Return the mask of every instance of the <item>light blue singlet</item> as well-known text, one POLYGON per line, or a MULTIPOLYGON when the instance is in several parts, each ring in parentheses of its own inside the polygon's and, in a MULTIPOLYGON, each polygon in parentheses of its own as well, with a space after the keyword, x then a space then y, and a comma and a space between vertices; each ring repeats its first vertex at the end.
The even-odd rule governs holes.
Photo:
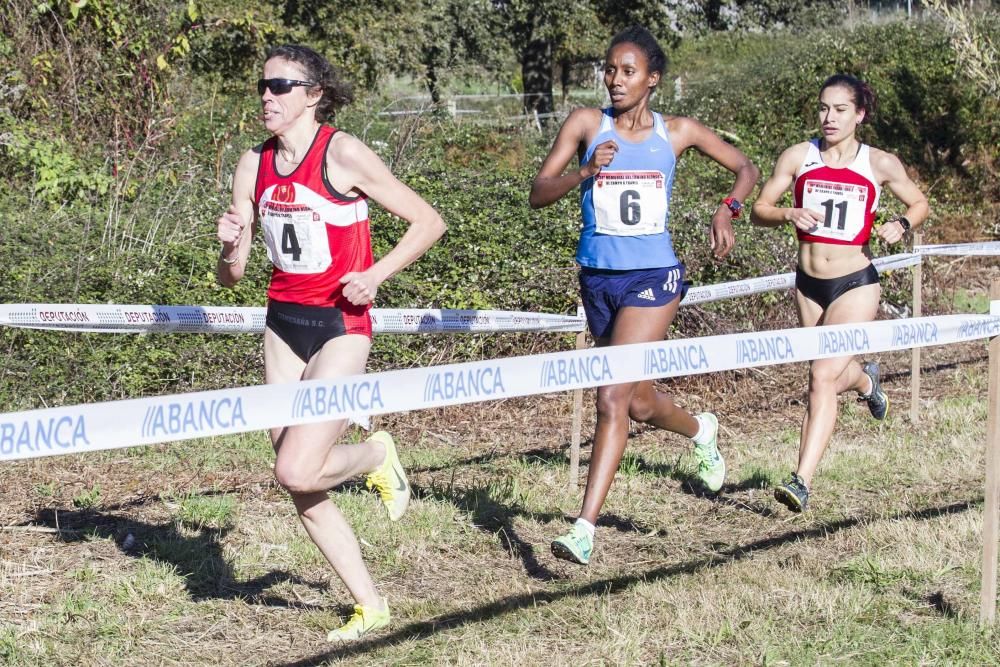
POLYGON ((610 165, 603 168, 601 173, 581 184, 581 208, 583 224, 576 257, 580 266, 597 269, 628 270, 667 267, 680 264, 673 250, 668 226, 669 210, 676 160, 666 127, 660 114, 653 111, 654 128, 647 139, 640 143, 627 142, 615 130, 610 108, 604 110, 600 130, 584 154, 581 164, 587 164, 598 144, 614 139, 619 149, 610 165))

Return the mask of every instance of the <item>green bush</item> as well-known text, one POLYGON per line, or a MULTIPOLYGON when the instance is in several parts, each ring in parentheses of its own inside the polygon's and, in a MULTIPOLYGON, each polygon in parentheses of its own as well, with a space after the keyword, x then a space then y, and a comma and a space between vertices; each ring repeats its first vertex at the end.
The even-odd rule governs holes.
MULTIPOLYGON (((215 220, 228 203, 231 173, 240 154, 263 138, 249 82, 222 82, 216 73, 173 65, 163 73, 164 96, 177 104, 155 139, 120 164, 127 173, 110 169, 101 150, 64 134, 65 118, 28 112, 16 82, 27 80, 22 57, 0 76, 0 120, 8 130, 0 155, 10 187, 0 206, 5 231, 0 236, 0 301, 43 302, 263 305, 270 265, 258 240, 245 279, 231 291, 215 284, 215 220), (29 170, 31 146, 64 168, 45 174, 29 170), (34 138, 12 149, 14 135, 34 138)), ((833 30, 789 40, 788 35, 716 35, 682 45, 672 58, 672 73, 684 76, 682 99, 656 103, 661 110, 692 115, 725 133, 767 172, 780 150, 811 135, 818 84, 838 68, 870 79, 882 97, 882 113, 868 140, 901 155, 928 180, 979 168, 966 157, 997 146, 990 101, 977 98, 956 80, 946 38, 935 23, 915 23, 833 30)), ((484 308, 574 313, 578 293, 573 258, 580 219, 576 192, 537 212, 527 207, 528 190, 555 133, 495 124, 475 125, 434 117, 390 122, 373 114, 385 101, 369 97, 342 111, 336 123, 374 147, 400 177, 441 211, 450 231, 422 260, 380 288, 380 307, 484 308)), ((0 411, 60 404, 259 383, 262 379, 261 344, 257 335, 104 335, 0 329, 0 411)), ((731 185, 732 175, 693 151, 680 161, 670 223, 677 251, 695 284, 706 284, 792 269, 796 244, 790 230, 763 230, 739 222, 737 247, 726 262, 713 260, 706 237, 710 216, 731 185)), ((379 369, 563 349, 573 344, 566 334, 479 334, 456 336, 382 336, 376 339, 371 366, 379 369)), ((676 329, 687 336, 791 324, 786 295, 770 294, 681 310, 676 329)), ((373 205, 371 214, 375 255, 385 253, 403 232, 404 224, 373 205)), ((905 271, 886 283, 889 300, 902 299, 905 271)), ((973 201, 962 187, 942 188, 963 207, 973 201)), ((16 43, 7 33, 0 41, 0 55, 13 53, 16 43)), ((31 99, 57 96, 45 88, 31 99)))
POLYGON ((957 73, 957 60, 943 25, 933 20, 864 25, 853 29, 826 29, 804 35, 777 32, 766 35, 716 34, 696 42, 684 42, 670 64, 671 76, 682 78, 682 100, 667 105, 680 114, 692 115, 740 137, 741 146, 764 164, 771 163, 782 149, 816 134, 818 86, 830 75, 840 72, 855 75, 870 83, 879 97, 879 110, 872 124, 864 127, 865 141, 899 155, 904 162, 930 177, 948 169, 961 168, 966 158, 981 146, 995 146, 1000 138, 996 102, 983 96, 957 73))

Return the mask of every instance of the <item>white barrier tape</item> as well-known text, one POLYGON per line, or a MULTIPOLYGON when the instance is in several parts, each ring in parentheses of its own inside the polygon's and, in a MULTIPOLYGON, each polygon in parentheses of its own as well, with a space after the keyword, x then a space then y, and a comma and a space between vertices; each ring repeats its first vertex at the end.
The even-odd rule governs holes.
POLYGON ((790 288, 794 286, 795 273, 785 273, 769 276, 759 277, 711 285, 697 286, 690 288, 681 302, 679 306, 687 306, 742 296, 790 288))
MULTIPOLYGON (((265 309, 257 307, 234 307, 92 304, 0 304, 0 326, 80 332, 115 333, 170 332, 205 333, 262 333, 265 325, 265 309)), ((424 333, 520 331, 574 332, 583 330, 585 319, 581 316, 504 311, 429 309, 375 309, 371 311, 374 333, 424 333)), ((684 306, 794 287, 794 272, 691 288, 680 305, 684 306)), ((920 256, 915 254, 899 254, 873 260, 880 272, 920 263, 920 256)))
MULTIPOLYGON (((165 332, 212 333, 263 333, 266 309, 258 307, 238 307, 62 304, 0 304, 0 325, 41 329, 56 329, 66 331, 114 333, 165 332)), ((386 309, 374 308, 371 312, 374 333, 429 333, 519 331, 582 331, 585 323, 583 316, 504 311, 435 309, 386 309)))
POLYGON ((895 270, 920 264, 922 260, 920 255, 916 253, 902 253, 873 259, 872 263, 880 273, 887 271, 895 270))
MULTIPOLYGON (((795 272, 785 273, 712 285, 694 287, 689 290, 680 305, 684 306, 759 293, 793 288, 795 283, 795 272)), ((926 245, 916 246, 913 253, 902 253, 873 259, 872 263, 880 273, 920 264, 922 255, 960 255, 981 256, 1000 255, 1000 242, 982 242, 978 243, 939 245, 926 245)))
MULTIPOLYGON (((694 287, 689 290, 680 305, 685 306, 759 293, 793 288, 795 284, 795 272, 771 275, 712 285, 694 287)), ((897 269, 921 263, 921 257, 914 253, 904 253, 874 259, 873 263, 879 272, 897 269)))
POLYGON ((980 242, 976 243, 952 244, 930 245, 921 245, 913 247, 914 252, 923 255, 943 255, 960 256, 964 255, 973 256, 989 256, 1000 255, 1000 242, 980 242))
POLYGON ((555 392, 632 381, 695 374, 952 343, 1000 335, 1000 316, 967 314, 746 333, 554 353, 385 372, 326 380, 239 388, 0 414, 0 461, 118 448, 236 433, 364 415, 373 415, 555 392))
POLYGON ((439 309, 383 309, 373 308, 371 312, 373 323, 373 330, 377 333, 521 332, 541 331, 556 332, 583 332, 586 323, 583 315, 569 315, 508 311, 439 309))
MULTIPOLYGON (((8 326, 81 332, 124 333, 159 332, 223 333, 263 333, 266 309, 247 307, 53 304, 0 304, 0 326, 8 326)), ((374 333, 410 333, 554 331, 582 331, 586 320, 581 316, 519 312, 433 309, 375 309, 371 311, 374 333)), ((795 272, 690 288, 680 305, 685 306, 794 287, 795 272)), ((1000 255, 1000 242, 916 246, 913 253, 898 254, 874 259, 873 264, 881 272, 902 268, 920 263, 922 255, 1000 255)))

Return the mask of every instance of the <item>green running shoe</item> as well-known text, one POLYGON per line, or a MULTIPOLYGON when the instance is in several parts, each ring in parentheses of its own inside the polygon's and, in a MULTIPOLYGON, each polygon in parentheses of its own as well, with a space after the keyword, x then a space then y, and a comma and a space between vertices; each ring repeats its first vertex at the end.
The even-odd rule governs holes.
POLYGON ((866 396, 861 396, 860 399, 866 402, 872 416, 877 420, 884 420, 889 406, 889 399, 886 393, 882 389, 880 383, 880 372, 878 364, 874 362, 865 362, 862 366, 863 372, 870 378, 872 387, 871 392, 866 396))
POLYGON ((391 521, 398 521, 403 515, 407 509, 410 497, 410 488, 404 471, 397 454, 393 439, 386 431, 378 431, 370 436, 369 440, 377 441, 384 445, 386 454, 383 462, 379 468, 367 476, 365 484, 369 490, 375 489, 386 507, 391 521))
POLYGON ((342 626, 328 633, 327 640, 331 642, 351 641, 359 639, 370 632, 387 626, 390 621, 390 614, 387 602, 383 597, 384 610, 379 610, 359 605, 354 605, 354 612, 348 621, 342 626))
POLYGON ((793 471, 789 480, 776 488, 774 492, 775 499, 784 505, 790 510, 794 512, 802 512, 807 509, 809 497, 809 491, 803 480, 793 471))
POLYGON ((698 463, 697 477, 711 492, 716 493, 721 489, 725 478, 726 470, 725 462, 717 447, 718 421, 714 414, 705 412, 698 416, 710 423, 712 434, 710 441, 706 444, 695 444, 694 453, 698 463))
POLYGON ((578 525, 574 525, 568 533, 558 538, 551 543, 551 549, 554 556, 558 558, 583 565, 588 565, 593 547, 593 539, 589 534, 586 529, 578 525))

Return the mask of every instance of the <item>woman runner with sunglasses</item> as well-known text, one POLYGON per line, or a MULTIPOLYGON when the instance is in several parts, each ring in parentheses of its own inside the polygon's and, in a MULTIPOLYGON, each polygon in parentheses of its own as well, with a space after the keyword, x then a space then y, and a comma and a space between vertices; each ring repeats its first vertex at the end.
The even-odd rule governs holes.
MULTIPOLYGON (((741 202, 752 190, 760 173, 744 154, 691 117, 664 116, 650 109, 651 98, 665 68, 666 56, 654 37, 644 28, 632 27, 613 37, 606 55, 603 78, 612 102, 607 109, 587 108, 574 110, 563 124, 532 186, 529 203, 535 208, 550 205, 579 186, 583 225, 576 258, 581 267, 579 281, 589 328, 598 346, 663 341, 677 312, 682 294, 684 268, 674 253, 669 230, 670 197, 677 159, 693 147, 736 175, 733 188, 711 216, 710 243, 717 257, 725 257, 735 244, 731 221, 740 214, 741 202), (575 156, 581 166, 563 173, 575 156)), ((582 510, 573 528, 550 545, 556 557, 587 565, 593 549, 595 525, 626 447, 630 418, 686 436, 694 441, 699 480, 712 492, 721 489, 726 467, 717 447, 718 420, 712 412, 694 416, 674 404, 670 396, 655 390, 652 380, 600 387, 597 391, 597 425, 582 510)))
MULTIPOLYGON (((875 319, 880 299, 880 277, 871 262, 869 243, 882 186, 886 186, 906 207, 905 214, 881 225, 875 233, 888 244, 900 241, 906 231, 922 223, 928 216, 929 204, 896 156, 861 143, 855 135, 858 127, 874 118, 876 101, 874 92, 866 83, 846 74, 828 77, 819 90, 818 113, 823 137, 797 144, 783 151, 754 205, 751 218, 755 224, 774 227, 792 223, 799 240, 795 301, 800 325, 809 326, 867 322, 875 319), (777 202, 789 187, 793 192, 793 206, 779 206, 777 202)), ((885 419, 889 399, 880 386, 878 365, 872 361, 861 365, 851 356, 814 360, 810 365, 808 403, 801 430, 798 466, 787 481, 775 489, 775 498, 795 513, 807 509, 813 475, 833 433, 838 409, 837 396, 853 390, 866 402, 874 419, 885 419)))
MULTIPOLYGON (((369 311, 380 284, 420 257, 446 230, 435 209, 393 176, 377 155, 358 139, 325 124, 336 108, 351 101, 350 90, 336 78, 333 68, 322 56, 305 46, 286 45, 269 50, 258 85, 264 126, 273 137, 242 155, 235 170, 231 205, 216 223, 222 247, 217 268, 218 280, 230 287, 243 277, 254 231, 262 227, 267 253, 272 263, 264 339, 265 380, 268 384, 332 378, 363 373, 370 349, 372 328, 369 311), (396 246, 376 263, 372 259, 367 202, 370 198, 410 224, 396 246)), ((367 475, 366 485, 377 490, 393 521, 400 519, 408 504, 410 490, 390 435, 380 431, 361 444, 337 444, 347 427, 347 419, 328 422, 271 429, 277 480, 290 494, 305 529, 356 600, 354 615, 344 626, 329 632, 329 641, 351 640, 389 623, 388 602, 378 594, 350 525, 328 496, 328 490, 357 475, 367 475)))

